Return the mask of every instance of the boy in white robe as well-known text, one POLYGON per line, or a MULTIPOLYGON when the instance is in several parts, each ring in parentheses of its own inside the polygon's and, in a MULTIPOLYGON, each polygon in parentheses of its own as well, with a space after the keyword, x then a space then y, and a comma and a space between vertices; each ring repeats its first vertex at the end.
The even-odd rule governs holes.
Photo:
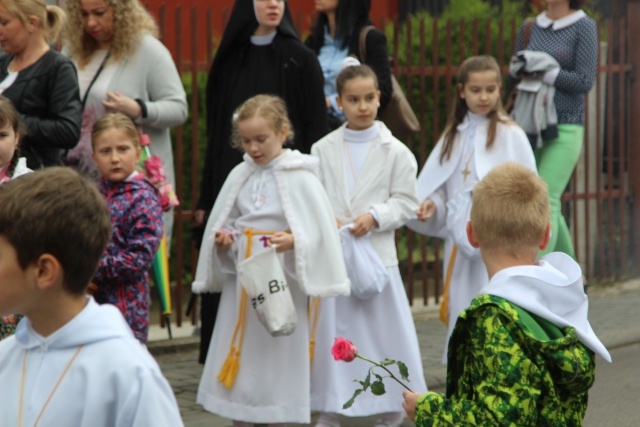
POLYGON ((157 425, 183 426, 171 388, 147 350, 136 340, 118 309, 109 305, 99 306, 85 292, 110 237, 110 221, 105 203, 97 188, 68 168, 48 168, 9 182, 0 187, 0 314, 15 312, 25 316, 18 326, 15 335, 0 343, 0 385, 13 393, 5 393, 0 401, 0 418, 5 426, 66 426, 95 427, 157 425))

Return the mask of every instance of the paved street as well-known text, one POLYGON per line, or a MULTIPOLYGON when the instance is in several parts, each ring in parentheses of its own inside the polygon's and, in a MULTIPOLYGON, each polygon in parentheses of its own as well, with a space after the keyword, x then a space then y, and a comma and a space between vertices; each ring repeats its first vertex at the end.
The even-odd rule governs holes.
MULTIPOLYGON (((196 338, 176 338, 173 343, 166 340, 152 341, 149 345, 151 352, 155 354, 162 369, 174 389, 187 427, 224 427, 232 425, 229 421, 203 411, 201 407, 194 402, 202 368, 197 362, 196 338)), ((590 294, 590 320, 594 330, 610 350, 640 341, 640 280, 635 280, 605 289, 594 289, 590 294)), ((640 371, 631 366, 630 360, 637 360, 639 346, 614 351, 614 364, 609 366, 602 360, 598 360, 598 369, 585 426, 632 425, 618 422, 609 415, 613 413, 621 420, 626 419, 625 411, 629 411, 628 416, 637 416, 635 404, 626 402, 632 400, 637 401, 637 393, 615 393, 612 389, 619 381, 622 388, 630 389, 640 383, 640 371), (617 354, 624 354, 625 363, 615 364, 617 354), (618 402, 613 406, 612 401, 618 402)), ((440 363, 444 341, 445 328, 436 318, 436 310, 432 307, 426 309, 414 309, 414 317, 420 341, 427 384, 432 389, 441 392, 446 374, 445 369, 440 363)), ((372 426, 374 419, 345 419, 342 425, 346 427, 372 426)), ((192 327, 188 326, 182 332, 174 331, 175 335, 189 335, 192 327)), ((164 338, 163 331, 156 331, 156 338, 164 338)), ((404 426, 412 426, 411 422, 405 421, 404 426)))

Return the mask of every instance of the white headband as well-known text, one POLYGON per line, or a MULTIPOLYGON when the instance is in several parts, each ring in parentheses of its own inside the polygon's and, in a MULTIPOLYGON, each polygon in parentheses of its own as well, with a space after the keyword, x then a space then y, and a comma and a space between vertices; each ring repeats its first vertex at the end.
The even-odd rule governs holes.
POLYGON ((342 62, 341 66, 341 70, 343 70, 348 67, 357 66, 358 66, 362 65, 360 61, 356 58, 352 56, 347 56, 342 62))

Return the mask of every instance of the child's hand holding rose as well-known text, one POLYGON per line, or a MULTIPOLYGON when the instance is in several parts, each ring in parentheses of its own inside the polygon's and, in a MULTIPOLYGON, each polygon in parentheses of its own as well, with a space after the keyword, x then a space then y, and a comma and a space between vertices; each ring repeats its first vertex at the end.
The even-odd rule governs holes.
POLYGON ((412 422, 415 418, 415 410, 417 401, 421 394, 406 390, 403 393, 404 401, 402 405, 409 418, 412 422))

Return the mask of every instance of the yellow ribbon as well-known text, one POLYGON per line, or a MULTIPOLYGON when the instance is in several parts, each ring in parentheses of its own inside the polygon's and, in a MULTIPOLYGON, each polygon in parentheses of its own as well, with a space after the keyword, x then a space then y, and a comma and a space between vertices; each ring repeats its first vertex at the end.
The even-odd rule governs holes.
POLYGON ((321 301, 319 297, 311 297, 309 303, 307 316, 308 324, 312 324, 311 329, 309 345, 309 357, 311 361, 314 359, 315 351, 315 346, 316 342, 315 338, 320 308, 320 303, 321 301), (312 314, 313 312, 313 321, 311 321, 312 314))
MULTIPOLYGON (((240 356, 243 342, 246 319, 246 315, 248 296, 243 287, 241 293, 240 304, 238 313, 238 317, 228 355, 219 372, 217 379, 224 384, 225 387, 232 388, 239 370, 240 360, 240 356), (236 347, 236 341, 238 337, 238 342, 236 347)), ((272 231, 255 231, 251 229, 245 229, 244 233, 247 238, 247 245, 245 255, 245 259, 250 259, 252 252, 253 235, 272 235, 276 233, 272 231)))
POLYGON ((457 245, 454 244, 452 249, 451 254, 447 268, 444 291, 443 292, 443 297, 440 308, 440 320, 448 326, 449 312, 448 302, 449 298, 449 290, 453 272, 453 268, 456 260, 457 254, 457 245))

